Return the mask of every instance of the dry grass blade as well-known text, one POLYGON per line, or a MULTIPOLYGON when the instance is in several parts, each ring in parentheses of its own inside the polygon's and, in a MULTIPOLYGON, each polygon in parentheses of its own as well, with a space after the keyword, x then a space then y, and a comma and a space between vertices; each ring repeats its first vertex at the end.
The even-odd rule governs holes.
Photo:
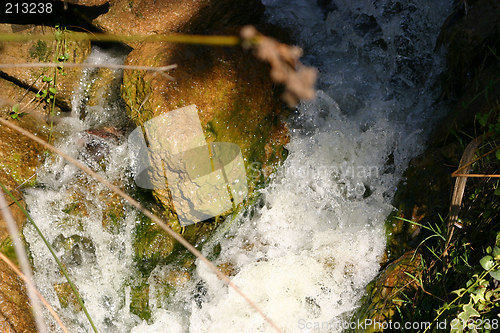
MULTIPOLYGON (((36 294, 43 304, 47 309, 56 321, 60 327, 65 333, 69 333, 68 329, 65 326, 61 319, 53 308, 34 286, 36 294)), ((24 280, 27 285, 31 283, 31 282, 4 254, 0 252, 0 259, 4 261, 20 278, 24 280)))
MULTIPOLYGON (((474 160, 474 156, 483 138, 479 137, 469 143, 465 149, 460 161, 458 170, 462 170, 462 174, 466 176, 458 176, 456 180, 450 206, 449 218, 447 228, 448 226, 448 233, 447 240, 445 248, 447 249, 453 236, 454 229, 456 224, 458 220, 458 216, 464 193, 467 180, 467 175, 471 169, 472 161, 474 160)), ((453 173, 452 176, 456 176, 453 173)))
POLYGON ((458 177, 475 178, 500 178, 500 175, 496 174, 455 174, 454 177, 458 177))
POLYGON ((131 205, 153 221, 166 232, 210 268, 218 277, 229 285, 234 290, 272 327, 278 332, 283 332, 259 307, 230 280, 228 276, 223 273, 199 251, 181 236, 175 232, 164 222, 145 208, 138 202, 119 188, 81 163, 53 146, 40 138, 12 123, 0 118, 0 123, 35 141, 63 158, 106 186, 124 199, 131 205))
MULTIPOLYGON (((223 46, 235 46, 240 44, 240 38, 236 36, 218 36, 182 34, 173 34, 137 35, 113 34, 76 32, 64 32, 64 38, 67 40, 79 41, 86 40, 90 41, 111 42, 166 42, 188 44, 223 46)), ((60 39, 62 37, 57 34, 30 34, 8 33, 0 33, 0 41, 11 42, 20 42, 34 40, 42 40, 47 41, 60 39)))
POLYGON ((35 63, 0 63, 0 68, 40 68, 51 67, 55 68, 64 67, 72 67, 95 68, 124 69, 127 70, 140 70, 160 72, 168 71, 177 68, 176 64, 165 66, 154 67, 150 66, 138 66, 128 65, 106 64, 75 63, 60 63, 40 62, 35 63))
POLYGON ((6 200, 2 191, 0 191, 0 209, 4 217, 7 227, 9 233, 13 242, 16 254, 23 272, 27 280, 30 281, 27 285, 27 293, 33 308, 33 312, 37 328, 39 332, 44 333, 48 332, 44 322, 42 309, 37 299, 33 281, 33 277, 27 255, 23 244, 19 236, 16 223, 10 211, 6 200))

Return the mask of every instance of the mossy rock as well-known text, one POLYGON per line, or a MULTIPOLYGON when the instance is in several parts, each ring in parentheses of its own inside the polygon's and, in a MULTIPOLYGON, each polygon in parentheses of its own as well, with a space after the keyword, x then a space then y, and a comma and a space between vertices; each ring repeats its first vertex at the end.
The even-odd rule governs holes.
MULTIPOLYGON (((134 233, 134 241, 135 261, 138 268, 144 277, 147 277, 152 270, 160 263, 166 263, 174 249, 175 241, 168 234, 155 223, 145 216, 140 214, 138 223, 136 226, 134 233)), ((173 229, 175 231, 180 232, 180 226, 178 230, 174 224, 173 229)))
POLYGON ((389 265, 367 286, 367 294, 362 301, 362 305, 352 318, 351 322, 356 322, 365 323, 370 322, 375 324, 369 327, 361 326, 349 331, 356 332, 363 332, 367 333, 376 332, 383 332, 379 328, 383 326, 382 324, 390 321, 397 312, 397 307, 403 305, 404 300, 410 298, 415 292, 417 288, 417 284, 410 275, 417 276, 421 270, 421 255, 414 251, 409 251, 389 265))
POLYGON ((162 66, 175 63, 179 67, 171 73, 175 78, 174 82, 154 72, 132 71, 125 71, 122 89, 122 96, 127 105, 130 118, 139 126, 145 122, 166 112, 193 104, 197 106, 200 120, 208 142, 229 142, 237 144, 241 149, 248 175, 254 176, 252 166, 258 163, 259 169, 269 171, 261 177, 248 177, 250 192, 268 176, 276 165, 286 157, 286 151, 283 146, 289 141, 288 131, 281 119, 283 104, 276 96, 267 66, 254 59, 251 55, 237 49, 209 48, 202 47, 154 44, 146 44, 131 52, 126 61, 128 65, 162 66))
POLYGON ((54 290, 56 293, 60 304, 62 308, 70 308, 75 314, 83 310, 69 283, 67 282, 63 282, 61 283, 55 283, 53 286, 54 290))
POLYGON ((130 294, 131 299, 130 308, 130 312, 136 315, 140 318, 144 320, 149 320, 151 317, 151 310, 149 304, 149 297, 150 299, 149 291, 150 289, 147 281, 144 277, 140 282, 136 283, 130 287, 130 294))
MULTIPOLYGON (((0 56, 3 63, 27 63, 50 62, 57 62, 58 58, 66 54, 68 63, 83 63, 90 53, 91 49, 89 41, 75 41, 65 40, 61 42, 59 50, 57 50, 58 41, 33 40, 21 42, 2 42, 0 45, 0 56)), ((42 81, 44 76, 51 77, 56 83, 55 87, 57 91, 56 96, 56 104, 66 110, 71 110, 71 101, 72 95, 78 84, 82 69, 80 68, 65 68, 62 72, 55 68, 39 68, 14 67, 10 68, 2 68, 0 71, 13 82, 20 85, 25 88, 29 88, 34 91, 42 91, 47 88, 46 83, 42 81)), ((58 31, 52 27, 28 25, 20 25, 0 24, 0 33, 18 33, 32 35, 43 34, 52 35, 58 31)))
POLYGON ((57 252, 61 253, 60 258, 64 265, 69 267, 74 266, 80 266, 86 262, 95 262, 96 260, 95 247, 91 239, 77 235, 73 235, 66 237, 61 234, 54 239, 52 246, 57 252))
MULTIPOLYGON (((126 61, 126 65, 161 66, 174 63, 178 65, 177 69, 169 74, 175 76, 175 82, 157 73, 140 71, 125 71, 122 89, 122 96, 126 104, 130 118, 139 126, 151 119, 169 111, 193 104, 197 106, 199 117, 207 142, 229 142, 237 144, 241 149, 247 173, 250 197, 255 193, 255 189, 263 185, 270 173, 287 156, 283 145, 289 141, 288 131, 281 119, 283 104, 276 96, 273 84, 269 78, 269 69, 250 55, 236 49, 210 48, 195 46, 185 46, 157 44, 144 44, 130 53, 126 61), (259 165, 259 170, 255 173, 254 166, 259 165)), ((180 226, 173 211, 173 205, 166 190, 155 190, 154 195, 163 206, 164 214, 174 230, 180 231, 180 226)), ((197 243, 213 230, 215 225, 204 222, 188 226, 183 234, 190 242, 197 243)), ((146 243, 156 243, 151 240, 146 243)))

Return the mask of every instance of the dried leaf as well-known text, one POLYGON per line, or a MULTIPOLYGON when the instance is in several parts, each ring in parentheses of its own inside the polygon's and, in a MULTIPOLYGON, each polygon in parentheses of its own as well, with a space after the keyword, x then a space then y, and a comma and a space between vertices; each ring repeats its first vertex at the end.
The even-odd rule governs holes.
POLYGON ((245 26, 240 32, 243 39, 243 46, 254 50, 255 56, 262 61, 270 64, 271 68, 270 77, 276 82, 284 85, 286 89, 282 97, 285 102, 291 106, 295 106, 300 100, 309 100, 315 98, 315 91, 314 86, 317 76, 317 70, 311 67, 307 67, 300 63, 299 59, 302 55, 302 50, 298 47, 280 43, 274 39, 260 34, 253 26, 245 26))

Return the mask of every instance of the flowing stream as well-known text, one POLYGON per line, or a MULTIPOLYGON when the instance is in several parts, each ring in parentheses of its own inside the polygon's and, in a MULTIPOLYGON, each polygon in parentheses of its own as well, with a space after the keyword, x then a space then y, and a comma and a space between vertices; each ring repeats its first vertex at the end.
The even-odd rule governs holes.
MULTIPOLYGON (((320 73, 317 96, 314 101, 301 104, 288 121, 293 136, 287 147, 289 155, 269 186, 264 189, 258 205, 226 222, 219 233, 202 249, 207 256, 221 250, 214 263, 231 267, 237 273, 232 280, 270 317, 286 332, 338 332, 356 308, 367 283, 376 276, 385 246, 384 220, 393 208, 390 203, 409 160, 423 150, 426 137, 445 108, 435 103, 439 93, 438 75, 443 71, 443 56, 433 51, 440 26, 451 9, 451 0, 428 1, 420 0, 391 1, 345 0, 319 1, 291 0, 265 0, 270 22, 292 29, 296 41, 304 48, 304 62, 317 67, 320 73), (321 325, 319 330, 312 329, 314 322, 321 325)), ((161 276, 168 275, 173 266, 158 266, 148 279, 152 319, 146 323, 130 312, 131 294, 138 271, 134 266, 132 240, 138 214, 115 198, 102 186, 59 158, 51 158, 38 172, 38 186, 26 191, 26 201, 32 217, 66 264, 97 327, 102 332, 273 332, 263 319, 200 262, 190 280, 167 298, 162 298, 161 276), (121 224, 114 227, 112 216, 120 215, 121 224), (110 207, 120 207, 120 212, 109 212, 110 207)), ((118 100, 119 78, 114 81, 115 88, 103 94, 98 104, 89 105, 86 89, 95 78, 95 70, 85 70, 79 93, 75 94, 72 116, 61 120, 57 127, 66 135, 56 143, 60 149, 86 163, 116 184, 131 188, 131 165, 126 140, 109 127, 123 128, 126 123, 123 107, 118 100), (105 129, 96 133, 95 128, 105 129)), ((64 306, 54 290, 66 290, 65 280, 32 226, 23 229, 34 259, 36 283, 41 291, 63 316, 72 332, 90 332, 84 313, 75 311, 75 305, 64 306)), ((95 48, 88 62, 120 63, 124 56, 95 48)))

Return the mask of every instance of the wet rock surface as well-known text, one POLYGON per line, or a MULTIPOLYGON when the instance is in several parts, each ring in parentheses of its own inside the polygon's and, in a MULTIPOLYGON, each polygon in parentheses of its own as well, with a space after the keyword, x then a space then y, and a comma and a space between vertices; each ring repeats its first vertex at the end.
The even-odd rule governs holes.
POLYGON ((33 333, 37 332, 36 326, 30 310, 30 306, 24 285, 24 283, 4 262, 0 260, 0 331, 4 333, 33 333))
MULTIPOLYGON (((36 181, 36 169, 41 160, 42 149, 39 145, 4 126, 0 126, 0 182, 15 196, 18 201, 23 202, 22 196, 20 190, 20 186, 28 186, 36 181)), ((9 207, 20 229, 26 218, 22 212, 10 197, 6 196, 9 207)), ((3 216, 0 216, 0 244, 8 236, 3 216)))

